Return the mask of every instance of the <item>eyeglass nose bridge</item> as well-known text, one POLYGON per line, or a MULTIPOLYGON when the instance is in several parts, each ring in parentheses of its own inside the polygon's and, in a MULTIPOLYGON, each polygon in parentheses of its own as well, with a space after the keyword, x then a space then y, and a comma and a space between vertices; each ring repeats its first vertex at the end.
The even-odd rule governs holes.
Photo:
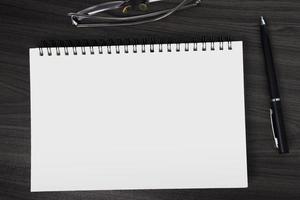
MULTIPOLYGON (((125 14, 127 14, 132 8, 136 8, 141 11, 147 11, 149 6, 149 5, 152 1, 150 0, 129 0, 125 2, 123 6, 122 12, 125 14)), ((155 1, 152 2, 155 2, 162 1, 160 0, 155 0, 155 1)))

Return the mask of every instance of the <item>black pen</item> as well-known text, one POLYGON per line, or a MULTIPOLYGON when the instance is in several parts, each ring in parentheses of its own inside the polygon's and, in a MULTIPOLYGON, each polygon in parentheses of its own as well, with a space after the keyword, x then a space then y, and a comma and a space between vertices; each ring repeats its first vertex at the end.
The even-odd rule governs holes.
POLYGON ((275 142, 276 148, 278 148, 279 153, 288 153, 289 151, 288 145, 287 142, 285 129, 282 112, 281 107, 281 101, 279 93, 278 84, 275 70, 273 62, 273 59, 271 47, 270 40, 265 19, 261 16, 261 40, 263 48, 265 60, 265 66, 268 80, 271 102, 270 114, 271 122, 272 129, 275 142))

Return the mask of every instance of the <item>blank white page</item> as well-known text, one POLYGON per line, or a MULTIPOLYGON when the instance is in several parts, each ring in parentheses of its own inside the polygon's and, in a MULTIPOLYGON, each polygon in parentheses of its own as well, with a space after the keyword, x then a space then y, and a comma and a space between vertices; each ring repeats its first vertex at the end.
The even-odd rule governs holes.
POLYGON ((189 44, 189 51, 184 51, 185 44, 181 44, 180 52, 176 52, 176 44, 171 44, 172 52, 167 52, 167 45, 162 46, 164 52, 159 52, 159 46, 155 45, 154 52, 150 53, 150 47, 146 44, 146 53, 142 53, 142 46, 138 45, 137 53, 133 53, 133 46, 129 46, 129 53, 124 52, 124 47, 120 46, 120 54, 115 53, 116 47, 111 47, 111 55, 107 51, 107 47, 103 47, 103 54, 98 54, 98 48, 94 47, 95 54, 91 55, 89 47, 85 47, 86 55, 82 55, 82 49, 77 47, 78 55, 73 55, 73 50, 69 47, 69 55, 64 55, 64 48, 60 48, 60 56, 56 55, 56 49, 52 48, 52 56, 47 55, 47 48, 42 49, 45 55, 40 56, 38 47, 30 50, 31 102, 31 191, 99 190, 132 189, 169 189, 192 188, 234 188, 247 187, 247 173, 244 98, 243 59, 242 42, 232 42, 232 50, 228 50, 228 44, 224 42, 224 50, 219 50, 219 43, 215 43, 215 50, 211 50, 208 42, 207 51, 202 51, 202 44, 198 43, 198 50, 193 52, 193 44, 189 44))

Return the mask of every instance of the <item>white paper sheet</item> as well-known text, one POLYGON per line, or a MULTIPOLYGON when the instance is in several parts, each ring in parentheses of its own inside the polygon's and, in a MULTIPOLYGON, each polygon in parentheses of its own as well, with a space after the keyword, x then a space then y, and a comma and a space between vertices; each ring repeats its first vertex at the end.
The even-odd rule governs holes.
POLYGON ((95 55, 90 55, 89 49, 85 48, 87 55, 81 55, 81 49, 77 48, 78 56, 73 55, 70 47, 68 56, 63 55, 64 49, 60 47, 61 55, 57 56, 53 47, 52 56, 48 56, 44 48, 44 56, 39 56, 39 49, 30 49, 31 103, 31 191, 99 190, 124 189, 168 189, 191 188, 232 188, 247 187, 247 174, 244 95, 243 64, 242 42, 232 42, 233 50, 227 50, 227 43, 224 43, 224 50, 220 51, 217 42, 214 50, 201 51, 201 43, 198 44, 198 51, 192 51, 192 43, 189 51, 185 53, 183 43, 180 52, 175 52, 175 45, 172 45, 172 52, 167 52, 167 46, 163 44, 164 52, 158 52, 158 45, 155 45, 155 53, 149 53, 149 46, 146 46, 147 53, 141 53, 140 45, 136 54, 132 52, 132 46, 129 47, 129 53, 125 54, 122 46, 120 55, 115 53, 116 48, 112 47, 112 54, 98 54, 95 46, 95 55))

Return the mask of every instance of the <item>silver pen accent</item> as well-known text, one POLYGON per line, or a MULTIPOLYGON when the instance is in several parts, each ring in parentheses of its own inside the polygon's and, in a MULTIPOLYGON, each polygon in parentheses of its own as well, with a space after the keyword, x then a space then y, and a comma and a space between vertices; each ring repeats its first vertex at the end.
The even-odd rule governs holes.
POLYGON ((272 109, 270 107, 270 117, 271 125, 273 136, 275 142, 275 146, 278 150, 278 140, 275 135, 273 121, 272 117, 273 113, 272 109))
POLYGON ((276 102, 280 101, 280 98, 275 98, 271 99, 272 102, 276 102))

